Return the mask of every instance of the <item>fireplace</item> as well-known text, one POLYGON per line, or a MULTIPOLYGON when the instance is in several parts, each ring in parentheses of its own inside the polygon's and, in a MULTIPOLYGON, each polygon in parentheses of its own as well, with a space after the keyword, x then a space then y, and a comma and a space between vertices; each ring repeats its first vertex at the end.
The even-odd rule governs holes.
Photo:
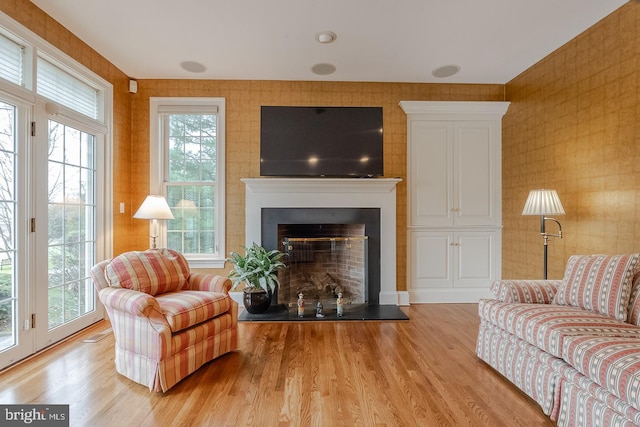
POLYGON ((333 305, 339 290, 349 304, 379 304, 380 284, 380 208, 263 208, 261 212, 261 243, 267 250, 278 249, 288 254, 285 261, 289 267, 280 275, 281 287, 273 302, 288 307, 295 306, 298 295, 301 291, 307 301, 320 301, 324 304, 333 305))
MULTIPOLYGON (((396 184, 402 180, 394 178, 358 179, 354 178, 245 178, 246 191, 245 210, 245 244, 259 243, 268 248, 283 250, 277 224, 291 225, 299 227, 311 224, 320 225, 363 225, 367 243, 368 259, 366 273, 367 285, 364 298, 368 306, 400 305, 399 294, 396 288, 396 184)), ((344 237, 340 231, 335 237, 344 237)), ((301 238, 296 235, 284 237, 301 238)), ((238 301, 240 296, 234 296, 238 301)))

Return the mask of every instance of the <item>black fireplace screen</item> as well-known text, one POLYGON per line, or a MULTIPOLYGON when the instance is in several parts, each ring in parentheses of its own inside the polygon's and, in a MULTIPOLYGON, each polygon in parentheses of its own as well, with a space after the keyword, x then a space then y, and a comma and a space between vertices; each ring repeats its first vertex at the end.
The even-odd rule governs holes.
MULTIPOLYGON (((283 237, 281 242, 283 251, 287 254, 285 261, 289 267, 281 274, 280 291, 278 295, 279 303, 290 307, 295 306, 300 295, 307 301, 319 301, 325 305, 333 306, 339 294, 347 304, 362 304, 367 303, 368 275, 368 236, 339 236, 307 237, 283 237)), ((348 232, 363 228, 356 226, 342 226, 348 232)))
MULTIPOLYGON (((320 285, 308 276, 306 280, 318 287, 326 288, 327 283, 331 289, 332 283, 343 286, 339 281, 348 282, 354 281, 358 274, 354 268, 340 275, 332 270, 321 271, 311 267, 311 261, 318 257, 324 257, 326 252, 330 252, 331 238, 349 238, 352 246, 349 251, 355 253, 354 249, 360 244, 366 255, 366 260, 362 274, 364 291, 352 291, 358 300, 369 305, 379 305, 381 251, 380 242, 380 208, 261 208, 261 243, 268 250, 276 249, 287 251, 283 244, 285 238, 294 239, 315 238, 330 239, 326 241, 294 241, 298 246, 289 263, 285 260, 288 264, 297 264, 297 268, 310 277, 311 272, 320 285), (322 249, 319 254, 311 254, 314 249, 322 249), (356 244, 355 236, 360 239, 356 244)), ((277 298, 278 303, 288 305, 295 294, 298 284, 287 295, 281 295, 279 290, 277 298)), ((334 245, 340 248, 336 254, 346 250, 347 242, 334 241, 334 245)), ((312 302, 316 294, 310 294, 306 299, 312 302)), ((290 274, 285 270, 282 274, 290 274)), ((387 260, 388 263, 396 260, 387 260)))

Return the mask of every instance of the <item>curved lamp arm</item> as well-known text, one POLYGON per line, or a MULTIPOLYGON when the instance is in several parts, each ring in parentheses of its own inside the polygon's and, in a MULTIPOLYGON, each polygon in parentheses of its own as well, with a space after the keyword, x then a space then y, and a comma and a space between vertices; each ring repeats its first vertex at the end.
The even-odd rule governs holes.
POLYGON ((559 221, 555 218, 542 216, 541 219, 541 229, 540 233, 543 237, 545 240, 545 246, 547 243, 548 237, 556 237, 562 239, 563 236, 562 231, 562 227, 559 221), (550 234, 546 232, 545 221, 547 221, 548 220, 552 221, 557 224, 558 228, 559 229, 557 234, 550 234))
POLYGON ((547 270, 548 248, 548 241, 549 237, 556 237, 562 239, 562 226, 557 219, 549 217, 545 217, 543 214, 541 217, 541 227, 540 234, 542 235, 544 242, 544 279, 547 280, 547 270), (548 220, 552 221, 557 224, 558 228, 558 234, 550 234, 546 232, 545 222, 548 220))

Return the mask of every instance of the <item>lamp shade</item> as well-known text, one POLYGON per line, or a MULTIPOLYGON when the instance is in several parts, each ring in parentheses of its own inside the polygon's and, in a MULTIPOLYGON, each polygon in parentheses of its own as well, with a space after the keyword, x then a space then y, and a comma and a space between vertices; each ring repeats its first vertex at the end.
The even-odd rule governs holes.
POLYGON ((175 219, 166 200, 163 196, 153 195, 148 195, 133 217, 139 219, 155 219, 164 220, 175 219))
POLYGON ((531 190, 525 204, 522 215, 564 215, 565 211, 557 193, 555 190, 543 189, 531 190))

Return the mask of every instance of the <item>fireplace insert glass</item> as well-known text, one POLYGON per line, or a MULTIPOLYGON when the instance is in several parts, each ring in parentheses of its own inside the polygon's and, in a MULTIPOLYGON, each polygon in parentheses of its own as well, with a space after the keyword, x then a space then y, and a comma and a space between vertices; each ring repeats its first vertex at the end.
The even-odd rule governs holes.
POLYGON ((338 297, 347 306, 366 303, 368 247, 368 236, 337 236, 320 237, 283 237, 282 244, 286 256, 287 269, 283 271, 280 284, 279 301, 291 310, 297 310, 302 298, 304 302, 304 316, 313 316, 317 314, 336 316, 338 297), (317 313, 319 306, 322 311, 317 313))

